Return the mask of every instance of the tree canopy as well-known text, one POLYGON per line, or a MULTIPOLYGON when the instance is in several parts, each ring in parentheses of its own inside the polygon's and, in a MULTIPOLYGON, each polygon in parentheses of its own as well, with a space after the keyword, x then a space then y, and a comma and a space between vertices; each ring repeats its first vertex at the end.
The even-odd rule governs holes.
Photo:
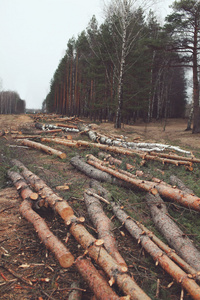
POLYGON ((129 5, 132 1, 117 0, 123 6, 118 6, 114 9, 110 9, 103 23, 99 25, 95 17, 91 19, 86 29, 80 33, 77 39, 73 38, 68 41, 66 51, 57 68, 51 81, 50 90, 45 100, 45 104, 48 112, 55 112, 60 114, 73 115, 88 117, 92 120, 107 120, 115 122, 115 127, 120 128, 122 122, 128 123, 133 122, 138 118, 143 118, 144 121, 149 121, 153 118, 183 117, 186 100, 186 83, 184 73, 183 55, 177 51, 172 51, 177 43, 171 31, 175 30, 168 20, 168 27, 161 27, 152 10, 147 17, 141 7, 135 8, 129 5), (173 67, 176 61, 176 68, 173 67))

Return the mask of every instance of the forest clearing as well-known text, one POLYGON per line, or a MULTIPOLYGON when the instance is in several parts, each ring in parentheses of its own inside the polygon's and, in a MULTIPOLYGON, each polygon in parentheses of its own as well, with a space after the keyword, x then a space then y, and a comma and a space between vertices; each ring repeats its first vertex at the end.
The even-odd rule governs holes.
POLYGON ((154 121, 150 123, 137 122, 132 125, 124 125, 119 129, 114 128, 113 123, 90 123, 90 119, 67 118, 60 115, 47 114, 29 115, 0 115, 0 226, 0 252, 1 256, 0 271, 0 299, 106 299, 146 299, 179 300, 200 299, 199 275, 200 271, 200 221, 199 217, 200 203, 200 134, 193 134, 189 131, 185 131, 187 124, 187 119, 168 119, 164 121, 154 121), (147 143, 149 148, 144 151, 147 143))

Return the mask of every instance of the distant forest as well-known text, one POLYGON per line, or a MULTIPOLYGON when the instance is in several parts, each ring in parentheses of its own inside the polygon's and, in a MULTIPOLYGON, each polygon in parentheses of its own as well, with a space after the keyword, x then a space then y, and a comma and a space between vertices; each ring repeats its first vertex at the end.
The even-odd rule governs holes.
POLYGON ((14 91, 1 91, 0 94, 0 114, 16 114, 25 113, 25 101, 21 99, 18 93, 14 91))
POLYGON ((116 127, 120 128, 121 122, 132 123, 141 117, 145 122, 154 119, 183 117, 187 99, 185 73, 186 59, 183 63, 183 56, 172 46, 175 42, 172 33, 166 25, 161 27, 152 11, 146 16, 142 8, 133 9, 130 1, 120 0, 111 3, 106 14, 105 21, 99 26, 95 16, 90 20, 87 28, 81 32, 77 38, 72 38, 68 41, 66 52, 59 64, 50 83, 50 91, 42 104, 46 111, 70 116, 87 117, 95 121, 101 121, 106 120, 116 122, 116 127))

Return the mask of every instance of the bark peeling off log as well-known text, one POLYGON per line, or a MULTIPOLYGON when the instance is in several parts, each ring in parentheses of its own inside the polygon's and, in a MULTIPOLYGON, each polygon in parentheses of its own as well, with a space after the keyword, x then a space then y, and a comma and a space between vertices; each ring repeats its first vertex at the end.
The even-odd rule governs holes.
POLYGON ((175 249, 179 256, 180 256, 191 266, 198 271, 200 271, 200 253, 195 247, 193 243, 180 229, 168 215, 168 211, 164 202, 158 194, 155 196, 149 193, 146 196, 146 200, 150 209, 151 215, 154 222, 156 226, 166 239, 171 247, 175 249))
POLYGON ((84 194, 84 198, 87 209, 89 216, 98 232, 98 236, 99 238, 104 240, 104 245, 106 249, 111 256, 115 259, 118 264, 127 268, 126 262, 124 260, 120 254, 117 249, 117 244, 114 236, 111 230, 111 222, 109 218, 107 217, 102 208, 101 204, 98 199, 94 197, 89 195, 89 193, 94 193, 94 190, 90 189, 88 189, 84 194))

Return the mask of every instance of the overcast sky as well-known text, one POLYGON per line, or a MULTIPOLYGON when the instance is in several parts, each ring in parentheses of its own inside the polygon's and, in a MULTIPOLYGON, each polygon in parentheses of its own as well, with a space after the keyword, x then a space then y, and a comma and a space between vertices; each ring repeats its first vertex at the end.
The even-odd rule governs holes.
MULTIPOLYGON (((41 108, 43 102, 49 90, 50 82, 58 65, 66 50, 68 40, 72 37, 77 37, 79 33, 85 29, 94 14, 101 24, 103 18, 103 0, 0 0, 0 80, 3 82, 0 85, 0 90, 10 90, 18 92, 21 98, 25 100, 27 108, 41 108)), ((159 17, 167 15, 170 11, 168 7, 174 0, 162 0, 152 8, 159 17)))

